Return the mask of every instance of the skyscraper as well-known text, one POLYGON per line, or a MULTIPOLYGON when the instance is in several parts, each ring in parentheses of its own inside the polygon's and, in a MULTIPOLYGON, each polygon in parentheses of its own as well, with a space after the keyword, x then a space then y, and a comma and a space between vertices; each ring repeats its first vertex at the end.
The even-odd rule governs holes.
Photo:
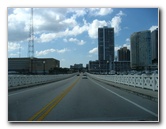
POLYGON ((109 28, 105 26, 106 27, 100 28, 98 28, 98 56, 99 60, 108 60, 109 62, 110 58, 113 62, 114 58, 114 28, 109 28))
POLYGON ((131 49, 130 56, 131 64, 131 68, 136 69, 144 69, 148 68, 151 64, 151 33, 148 29, 147 31, 142 31, 133 33, 130 38, 130 43, 131 49))
POLYGON ((105 69, 106 71, 110 70, 110 64, 113 60, 114 62, 114 28, 109 28, 105 26, 106 27, 101 28, 98 28, 98 59, 100 63, 100 67, 101 69, 105 69))
POLYGON ((157 63, 158 61, 158 28, 156 29, 154 31, 153 30, 151 34, 151 38, 152 52, 152 61, 153 63, 157 63))

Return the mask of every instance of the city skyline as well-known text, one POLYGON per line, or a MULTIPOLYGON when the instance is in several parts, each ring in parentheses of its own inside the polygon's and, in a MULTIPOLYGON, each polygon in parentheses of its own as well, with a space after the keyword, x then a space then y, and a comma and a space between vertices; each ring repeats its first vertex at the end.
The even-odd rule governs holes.
MULTIPOLYGON (((34 32, 35 40, 34 38, 35 57, 40 58, 54 58, 60 60, 60 67, 70 67, 70 65, 82 63, 84 67, 91 60, 98 60, 98 28, 104 26, 113 27, 115 35, 114 37, 115 41, 115 55, 117 55, 117 50, 125 46, 130 50, 130 35, 134 32, 148 30, 153 30, 158 27, 158 8, 34 8, 34 32)), ((8 57, 19 57, 19 55, 22 57, 27 57, 28 53, 28 38, 30 15, 30 8, 8 8, 8 57)))

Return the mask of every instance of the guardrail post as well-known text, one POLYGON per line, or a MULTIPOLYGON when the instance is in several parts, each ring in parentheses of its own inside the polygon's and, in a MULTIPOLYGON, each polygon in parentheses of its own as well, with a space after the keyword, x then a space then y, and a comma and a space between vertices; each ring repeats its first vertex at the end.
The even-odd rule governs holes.
POLYGON ((140 75, 142 76, 142 88, 144 88, 144 74, 140 75))
POLYGON ((155 74, 152 74, 152 79, 153 83, 152 81, 152 88, 154 92, 155 90, 155 74))

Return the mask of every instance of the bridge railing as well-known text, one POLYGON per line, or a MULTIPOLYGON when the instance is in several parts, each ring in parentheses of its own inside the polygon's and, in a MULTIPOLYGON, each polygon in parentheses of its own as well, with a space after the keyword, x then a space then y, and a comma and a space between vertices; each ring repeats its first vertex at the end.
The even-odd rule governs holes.
POLYGON ((62 74, 58 75, 8 75, 8 88, 16 87, 23 86, 21 87, 27 86, 41 84, 55 81, 62 80, 73 76, 76 74, 62 74))
POLYGON ((158 74, 146 75, 147 74, 139 75, 101 75, 91 74, 87 74, 90 76, 97 79, 100 79, 116 83, 123 84, 130 86, 143 88, 150 89, 154 91, 156 91, 154 90, 158 91, 158 74))

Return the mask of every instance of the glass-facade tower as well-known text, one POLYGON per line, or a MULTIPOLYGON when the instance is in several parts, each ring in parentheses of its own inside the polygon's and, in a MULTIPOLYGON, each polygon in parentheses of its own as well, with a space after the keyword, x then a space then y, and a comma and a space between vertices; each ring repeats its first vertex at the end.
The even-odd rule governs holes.
POLYGON ((98 59, 101 60, 105 60, 110 61, 110 60, 114 61, 114 28, 102 27, 104 28, 98 28, 98 59))
POLYGON ((130 38, 130 43, 131 51, 130 53, 131 57, 130 55, 131 63, 131 68, 136 69, 141 69, 145 68, 145 69, 149 67, 150 66, 152 62, 151 61, 152 57, 151 59, 151 33, 148 29, 147 31, 142 31, 133 33, 130 38))
POLYGON ((110 72, 108 71, 112 70, 112 65, 111 65, 114 60, 114 28, 109 28, 105 26, 106 27, 100 28, 98 28, 98 56, 99 64, 99 68, 101 72, 110 72))

